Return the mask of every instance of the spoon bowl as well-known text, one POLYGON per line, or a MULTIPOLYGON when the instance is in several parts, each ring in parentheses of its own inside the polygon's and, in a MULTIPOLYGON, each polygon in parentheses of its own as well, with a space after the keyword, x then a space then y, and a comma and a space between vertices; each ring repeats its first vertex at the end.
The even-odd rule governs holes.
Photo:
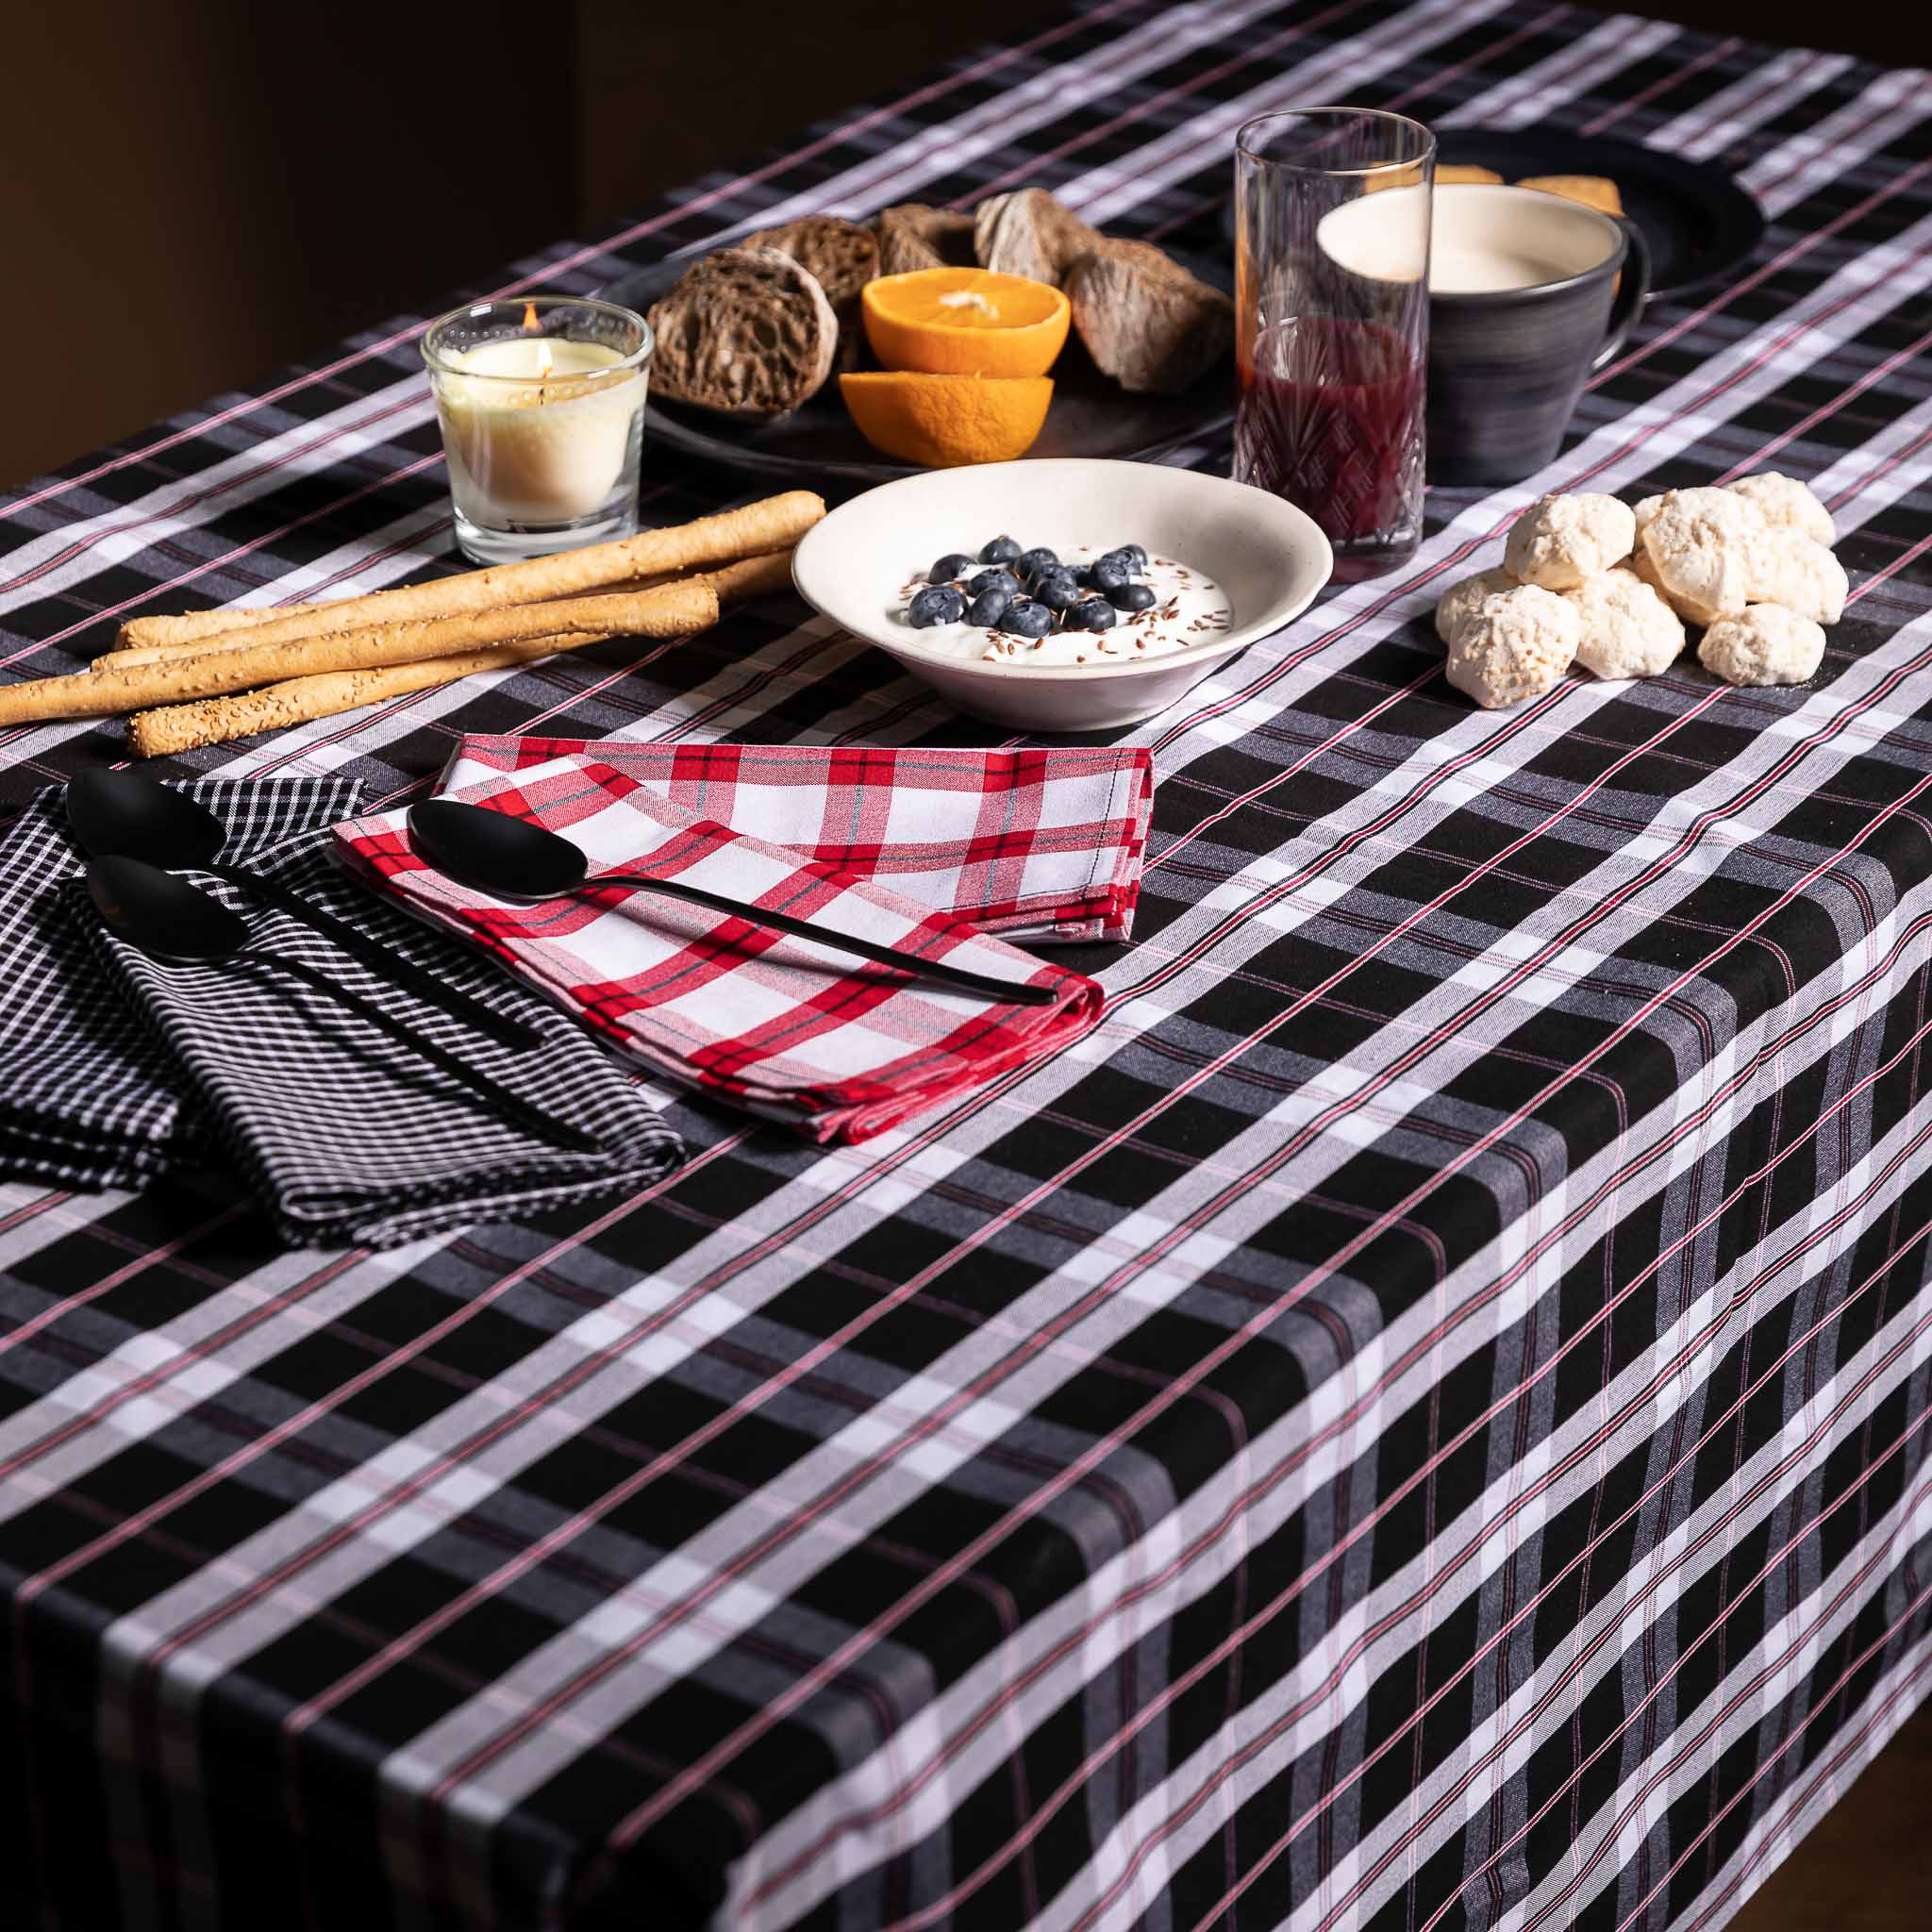
POLYGON ((190 883, 141 858, 112 855, 90 861, 87 882, 93 904, 109 931, 160 961, 176 964, 213 963, 235 957, 247 946, 246 924, 226 907, 190 883))
POLYGON ((134 771, 92 771, 69 780, 65 802, 68 821, 81 845, 91 856, 111 855, 144 860, 158 867, 203 869, 215 859, 225 839, 225 828, 212 811, 188 794, 134 771))
POLYGON ((586 885, 590 873, 587 856, 568 839, 525 820, 455 800, 429 800, 411 807, 408 821, 412 840, 431 865, 467 888, 508 899, 545 899, 567 896, 586 885))

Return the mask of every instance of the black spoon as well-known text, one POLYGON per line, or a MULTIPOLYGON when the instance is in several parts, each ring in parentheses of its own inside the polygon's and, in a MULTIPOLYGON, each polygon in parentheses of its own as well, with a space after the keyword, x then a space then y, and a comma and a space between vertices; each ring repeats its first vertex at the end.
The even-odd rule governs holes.
POLYGON ((375 1026, 480 1097, 492 1113, 549 1141, 576 1152, 601 1152, 598 1143, 576 1129, 546 1116, 500 1085, 476 1073, 434 1041, 417 1036, 391 1014, 301 960, 249 948, 247 925, 239 916, 193 883, 139 859, 112 855, 89 861, 89 893, 108 930, 165 964, 209 964, 244 961, 282 972, 375 1026))
POLYGON ((541 1037, 524 1022, 500 1014, 263 875, 217 859, 227 831, 214 812, 184 792, 133 771, 94 771, 73 778, 67 788, 65 806, 69 824, 89 858, 115 856, 137 858, 162 869, 193 869, 209 873, 302 922, 448 1015, 472 1025, 505 1046, 521 1051, 536 1046, 541 1037))
POLYGON ((1008 981, 821 927, 796 917, 762 908, 747 908, 724 896, 680 881, 624 873, 589 874, 587 856, 569 840, 523 819, 455 800, 430 800, 409 808, 408 824, 413 844, 432 866, 461 884, 506 900, 540 901, 571 896, 587 888, 625 885, 739 918, 751 924, 806 939, 824 947, 899 969, 911 975, 1002 1002, 1046 1006, 1059 997, 1053 987, 1008 981))

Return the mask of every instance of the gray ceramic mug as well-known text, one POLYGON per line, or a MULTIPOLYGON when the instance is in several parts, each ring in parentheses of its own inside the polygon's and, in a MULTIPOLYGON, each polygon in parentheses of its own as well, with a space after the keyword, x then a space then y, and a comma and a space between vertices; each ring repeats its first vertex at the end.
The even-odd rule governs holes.
POLYGON ((1641 308, 1649 280, 1649 252, 1636 225, 1540 191, 1472 183, 1436 189, 1432 225, 1426 408, 1427 479, 1437 485, 1504 485, 1525 479, 1555 458, 1586 378, 1619 354, 1641 308))

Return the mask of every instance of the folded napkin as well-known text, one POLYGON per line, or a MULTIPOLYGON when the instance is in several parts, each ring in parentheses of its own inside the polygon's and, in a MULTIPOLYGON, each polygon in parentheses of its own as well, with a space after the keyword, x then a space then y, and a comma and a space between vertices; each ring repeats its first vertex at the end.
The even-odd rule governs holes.
MULTIPOLYGON (((68 836, 61 786, 38 792, 0 839, 0 1174, 79 1189, 134 1188, 205 1156, 204 1121, 183 1103, 187 1086, 166 1049, 95 961, 91 937, 98 924, 81 881, 86 863, 68 836)), ((229 829, 225 854, 248 864, 291 837, 319 831, 355 811, 361 788, 347 779, 284 778, 250 783, 202 777, 182 789, 216 812, 229 829)))
MULTIPOLYGON (((1051 967, 976 929, 952 908, 938 908, 819 857, 744 833, 658 793, 606 758, 586 753, 554 759, 463 791, 462 797, 559 829, 589 855, 593 872, 620 869, 689 881, 749 906, 781 908, 826 928, 912 950, 1007 980, 1054 985, 1053 1006, 1013 1007, 956 992, 721 915, 626 888, 607 887, 533 907, 514 907, 463 888, 428 868, 409 847, 405 813, 371 817, 337 828, 344 862, 382 883, 421 914, 481 944, 621 1048, 669 1077, 713 1092, 820 1141, 865 1139, 960 1091, 1065 1046, 1098 1021, 1103 996, 1092 980, 1051 967)), ((923 880, 967 875, 978 859, 969 852, 948 872, 928 850, 923 880)), ((853 824, 882 827, 892 807, 856 806, 853 824)), ((1008 907, 1041 896, 1016 891, 1008 907)), ((856 839, 872 851, 890 841, 856 839)))
POLYGON ((271 956, 196 966, 163 965, 108 934, 93 913, 55 793, 41 795, 12 837, 36 862, 37 892, 7 891, 0 965, 20 999, 0 1003, 0 1052, 23 1043, 33 1056, 30 1078, 8 1082, 0 1172, 82 1186, 133 1185, 217 1158, 239 1173, 291 1245, 391 1244, 476 1221, 511 1218, 654 1180, 677 1164, 681 1146, 629 1081, 568 1021, 462 947, 431 934, 381 897, 358 891, 333 862, 330 827, 357 799, 341 780, 292 779, 256 784, 206 780, 188 788, 229 824, 228 853, 543 1035, 541 1045, 518 1055, 421 1001, 303 924, 201 874, 184 874, 241 913, 250 927, 250 951, 271 956), (274 967, 274 957, 295 957, 550 1115, 592 1137, 599 1152, 576 1153, 492 1116, 486 1102, 380 1030, 274 967))
POLYGON ((438 791, 498 798, 504 809, 523 809, 501 777, 541 774, 545 784, 545 824, 564 830, 635 786, 703 818, 889 888, 926 906, 961 914, 982 931, 1042 941, 1121 941, 1128 937, 1139 889, 1154 791, 1151 756, 1144 749, 1067 748, 1017 750, 638 744, 562 739, 473 736, 464 739, 442 774, 438 791), (549 768, 569 759, 593 762, 605 775, 573 801, 549 768))

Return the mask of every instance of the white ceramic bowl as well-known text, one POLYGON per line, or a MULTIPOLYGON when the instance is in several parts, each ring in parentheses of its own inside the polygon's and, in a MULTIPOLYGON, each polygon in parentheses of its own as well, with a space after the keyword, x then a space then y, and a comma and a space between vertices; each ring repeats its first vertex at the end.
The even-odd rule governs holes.
POLYGON ((1134 461, 1070 458, 1032 460, 934 471, 874 487, 830 512, 797 546, 793 574, 797 590, 813 608, 848 631, 885 651, 963 711, 1032 732, 1092 731, 1133 724, 1166 709, 1218 664, 1304 611, 1330 576, 1333 553, 1319 527, 1302 511, 1260 489, 1183 469, 1134 461), (1039 667, 939 656, 904 619, 904 586, 949 550, 974 554, 1002 532, 1028 546, 1108 548, 1132 541, 1216 579, 1229 600, 1232 625, 1212 641, 1155 658, 1103 665, 1039 667))

